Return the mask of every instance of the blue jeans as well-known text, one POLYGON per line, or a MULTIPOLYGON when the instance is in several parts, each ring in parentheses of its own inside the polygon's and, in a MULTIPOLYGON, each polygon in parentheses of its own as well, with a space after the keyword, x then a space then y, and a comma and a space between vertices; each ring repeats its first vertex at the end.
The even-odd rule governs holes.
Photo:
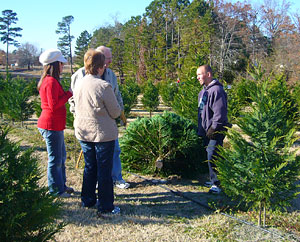
POLYGON ((120 156, 121 150, 120 148, 118 139, 115 140, 115 145, 113 159, 112 177, 112 178, 114 182, 117 181, 123 180, 122 175, 122 170, 120 156))
POLYGON ((38 128, 39 131, 45 140, 47 148, 48 156, 48 166, 47 170, 48 182, 49 192, 55 195, 64 193, 65 190, 66 176, 65 166, 66 154, 64 139, 64 131, 55 131, 38 128))
POLYGON ((113 180, 111 175, 112 171, 113 155, 114 152, 115 140, 107 142, 91 142, 79 141, 84 154, 85 164, 83 176, 83 180, 81 196, 82 204, 85 207, 91 207, 95 205, 97 201, 96 194, 96 185, 98 181, 98 211, 105 213, 106 212, 111 212, 114 208, 113 180))
POLYGON ((223 141, 225 137, 223 134, 217 134, 215 139, 209 139, 205 136, 204 138, 203 136, 204 144, 205 148, 206 146, 207 158, 208 162, 209 172, 210 181, 215 185, 219 186, 220 184, 220 183, 217 177, 217 172, 215 168, 216 167, 214 163, 210 162, 218 156, 218 145, 223 146, 223 141))

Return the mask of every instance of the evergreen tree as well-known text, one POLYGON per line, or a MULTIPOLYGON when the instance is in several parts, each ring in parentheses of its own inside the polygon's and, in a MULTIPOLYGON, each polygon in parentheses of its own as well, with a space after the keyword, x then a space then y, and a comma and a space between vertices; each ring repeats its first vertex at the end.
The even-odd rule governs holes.
MULTIPOLYGON (((214 27, 212 24, 211 8, 207 2, 203 0, 195 0, 182 12, 180 23, 178 23, 178 30, 180 37, 180 42, 178 46, 178 50, 180 55, 176 64, 181 68, 177 68, 179 73, 189 73, 191 68, 194 66, 199 66, 205 64, 210 64, 211 37, 214 33, 214 27)), ((182 79, 182 75, 180 78, 182 79)))
POLYGON ((194 124, 198 124, 198 95, 201 89, 201 87, 196 77, 196 72, 197 68, 193 67, 190 72, 186 79, 182 79, 178 86, 178 90, 174 97, 174 99, 172 103, 172 109, 179 115, 186 118, 191 120, 194 124))
POLYGON ((127 116, 129 115, 132 108, 136 103, 137 102, 137 98, 140 92, 140 88, 136 82, 132 79, 128 80, 126 80, 125 83, 119 86, 123 101, 124 106, 124 110, 125 116, 127 116))
POLYGON ((220 147, 220 156, 215 162, 219 173, 218 177, 223 187, 226 194, 242 202, 246 202, 251 208, 259 208, 258 224, 261 225, 261 214, 264 209, 264 226, 265 220, 266 209, 271 208, 283 208, 287 206, 291 199, 295 197, 296 187, 296 183, 300 174, 300 160, 291 149, 295 139, 296 125, 297 121, 296 117, 294 101, 282 81, 283 76, 279 76, 272 80, 264 79, 261 71, 258 69, 250 74, 255 78, 255 82, 257 86, 254 90, 250 90, 253 103, 250 104, 250 111, 244 112, 242 116, 237 119, 238 130, 231 128, 228 132, 228 137, 229 147, 220 147))
POLYGON ((113 61, 111 64, 111 69, 115 70, 118 75, 120 80, 123 81, 124 77, 124 41, 118 38, 113 38, 109 43, 109 45, 108 45, 112 50, 113 61))
POLYGON ((179 80, 179 82, 173 82, 170 80, 168 81, 164 81, 160 82, 159 89, 159 93, 163 100, 164 104, 170 107, 172 107, 173 106, 173 102, 176 94, 178 93, 178 89, 181 84, 179 80))
POLYGON ((63 227, 64 223, 56 223, 59 218, 61 209, 61 205, 59 201, 48 193, 48 187, 40 187, 39 181, 41 177, 41 172, 38 167, 39 167, 37 159, 32 156, 34 150, 30 149, 22 151, 19 145, 11 142, 7 137, 9 129, 5 127, 0 127, 0 202, 0 225, 1 223, 0 238, 1 241, 47 241, 53 238, 55 233, 59 232, 63 227))
POLYGON ((3 91, 0 92, 1 98, 3 102, 4 109, 4 113, 13 121, 21 121, 22 123, 30 117, 34 113, 33 102, 34 101, 29 99, 34 95, 37 95, 36 88, 36 83, 34 80, 28 81, 21 78, 15 78, 10 81, 5 81, 3 91))
POLYGON ((141 83, 140 73, 139 69, 139 65, 141 64, 140 50, 141 50, 141 38, 140 28, 142 20, 141 16, 136 16, 138 17, 131 17, 131 19, 124 24, 124 60, 123 58, 124 63, 126 63, 124 66, 124 72, 127 77, 136 79, 138 83, 141 83))
POLYGON ((144 108, 150 112, 150 116, 151 118, 151 113, 155 110, 156 110, 159 104, 159 91, 157 87, 153 84, 151 80, 149 80, 144 88, 143 96, 141 100, 142 104, 143 104, 144 108))
POLYGON ((77 39, 76 41, 75 52, 76 57, 75 60, 75 64, 76 64, 80 67, 84 66, 83 65, 84 55, 88 49, 89 44, 92 37, 91 34, 87 33, 89 32, 85 30, 86 31, 83 31, 77 39))
POLYGON ((15 24, 19 20, 16 16, 17 14, 11 10, 3 10, 2 13, 3 17, 0 17, 0 35, 2 36, 0 40, 5 44, 6 44, 6 69, 8 73, 8 66, 9 60, 8 62, 9 45, 18 46, 19 46, 19 43, 14 39, 17 37, 21 37, 22 35, 18 33, 23 29, 19 27, 11 27, 11 25, 15 24))
POLYGON ((69 58, 66 58, 69 60, 71 68, 71 72, 73 75, 73 69, 72 64, 73 66, 72 53, 72 41, 74 38, 73 34, 72 36, 71 33, 71 24, 74 20, 74 17, 70 15, 71 16, 66 16, 62 18, 62 22, 58 22, 58 29, 56 30, 56 34, 60 34, 64 36, 60 37, 57 45, 58 47, 65 56, 69 58))

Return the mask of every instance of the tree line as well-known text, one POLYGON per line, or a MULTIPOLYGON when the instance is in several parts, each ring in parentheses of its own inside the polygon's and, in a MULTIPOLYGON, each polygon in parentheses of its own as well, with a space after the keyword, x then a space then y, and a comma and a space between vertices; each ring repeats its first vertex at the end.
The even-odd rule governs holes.
POLYGON ((134 77, 140 84, 150 79, 155 81, 184 79, 192 67, 204 64, 210 64, 216 72, 216 76, 230 83, 239 75, 245 73, 248 65, 256 65, 260 62, 266 70, 279 69, 287 73, 290 80, 294 82, 299 78, 299 68, 297 64, 299 60, 299 54, 300 20, 298 13, 289 14, 291 9, 291 4, 285 0, 280 2, 272 0, 266 0, 259 6, 251 5, 248 1, 233 3, 222 0, 213 0, 209 1, 199 0, 190 1, 186 0, 153 0, 142 15, 133 17, 124 24, 117 22, 113 25, 101 27, 90 36, 84 30, 77 40, 75 49, 77 54, 76 63, 82 66, 82 54, 88 46, 94 48, 100 45, 105 45, 112 48, 114 59, 112 67, 119 75, 120 79, 127 77, 134 77))
MULTIPOLYGON (((83 55, 88 48, 95 48, 100 45, 105 45, 112 48, 114 60, 111 66, 118 74, 120 79, 133 78, 140 84, 148 80, 157 81, 175 80, 185 78, 192 67, 204 64, 210 64, 216 72, 216 77, 230 83, 238 76, 245 73, 248 65, 256 65, 260 62, 265 70, 278 69, 286 72, 290 81, 294 82, 299 79, 299 58, 300 16, 297 12, 291 13, 291 4, 286 0, 279 1, 271 0, 265 0, 259 5, 252 4, 248 1, 234 3, 223 0, 212 0, 208 1, 202 0, 153 0, 142 15, 133 16, 126 23, 121 23, 116 20, 114 24, 101 27, 92 33, 84 30, 76 40, 75 56, 72 55, 72 42, 73 38, 71 26, 74 16, 64 16, 55 33, 61 36, 58 41, 58 47, 68 59, 71 65, 71 72, 73 72, 73 60, 77 67, 83 65, 83 55)), ((20 36, 21 28, 14 28, 10 25, 17 23, 16 13, 11 10, 4 10, 0 19, 1 41, 7 44, 7 59, 8 57, 8 45, 18 45, 15 38, 20 36)), ((37 56, 39 52, 27 43, 27 46, 22 45, 19 53, 24 59, 29 56, 37 56)))

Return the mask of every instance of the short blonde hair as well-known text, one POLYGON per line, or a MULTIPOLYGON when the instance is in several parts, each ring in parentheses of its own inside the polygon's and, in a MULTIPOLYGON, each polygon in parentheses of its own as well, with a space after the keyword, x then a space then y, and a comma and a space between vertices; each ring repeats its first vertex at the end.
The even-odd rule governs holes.
POLYGON ((84 64, 85 70, 87 74, 97 75, 98 74, 98 70, 99 68, 103 68, 105 63, 105 57, 103 53, 94 49, 90 49, 85 53, 84 58, 84 64))

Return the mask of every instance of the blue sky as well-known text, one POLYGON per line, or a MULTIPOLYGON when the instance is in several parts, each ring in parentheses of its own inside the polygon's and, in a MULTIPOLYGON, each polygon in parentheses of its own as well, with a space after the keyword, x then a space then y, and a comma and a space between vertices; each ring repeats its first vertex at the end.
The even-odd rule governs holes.
MULTIPOLYGON (((22 37, 15 39, 22 44, 28 42, 34 45, 39 49, 43 49, 56 48, 58 39, 60 36, 55 33, 57 27, 57 23, 62 21, 63 17, 70 15, 74 16, 74 21, 71 25, 71 34, 75 37, 73 46, 75 47, 75 40, 79 37, 80 33, 86 30, 91 33, 98 28, 109 24, 113 24, 116 17, 119 22, 124 23, 129 20, 133 16, 141 15, 145 12, 145 8, 153 1, 151 0, 97 0, 47 0, 1 0, 0 8, 0 12, 7 9, 12 10, 17 13, 18 21, 14 27, 20 27, 24 30, 21 31, 22 37)), ((6 50, 6 46, 1 43, 0 45, 0 49, 6 50)), ((11 52, 14 48, 10 47, 9 52, 11 52)))
MULTIPOLYGON (((153 0, 112 0, 108 1, 98 0, 51 0, 47 1, 41 0, 2 0, 0 6, 0 11, 8 9, 12 10, 17 13, 18 21, 15 26, 23 28, 21 33, 22 37, 16 39, 22 44, 28 42, 34 45, 39 49, 43 49, 56 48, 58 39, 60 36, 55 33, 57 27, 57 23, 62 21, 63 16, 73 15, 74 21, 71 25, 71 33, 75 38, 73 42, 73 51, 74 49, 76 40, 82 31, 86 30, 91 33, 99 27, 114 23, 114 19, 116 19, 123 24, 133 16, 141 15, 145 13, 145 9, 153 0)), ((292 4, 291 11, 296 11, 296 9, 300 9, 300 0, 289 0, 292 4)), ((250 3, 261 2, 264 0, 249 0, 250 3)), ((0 49, 6 50, 6 47, 0 42, 0 49)), ((10 47, 9 51, 11 52, 14 48, 10 47)), ((232 0, 235 2, 238 0, 232 0)))

